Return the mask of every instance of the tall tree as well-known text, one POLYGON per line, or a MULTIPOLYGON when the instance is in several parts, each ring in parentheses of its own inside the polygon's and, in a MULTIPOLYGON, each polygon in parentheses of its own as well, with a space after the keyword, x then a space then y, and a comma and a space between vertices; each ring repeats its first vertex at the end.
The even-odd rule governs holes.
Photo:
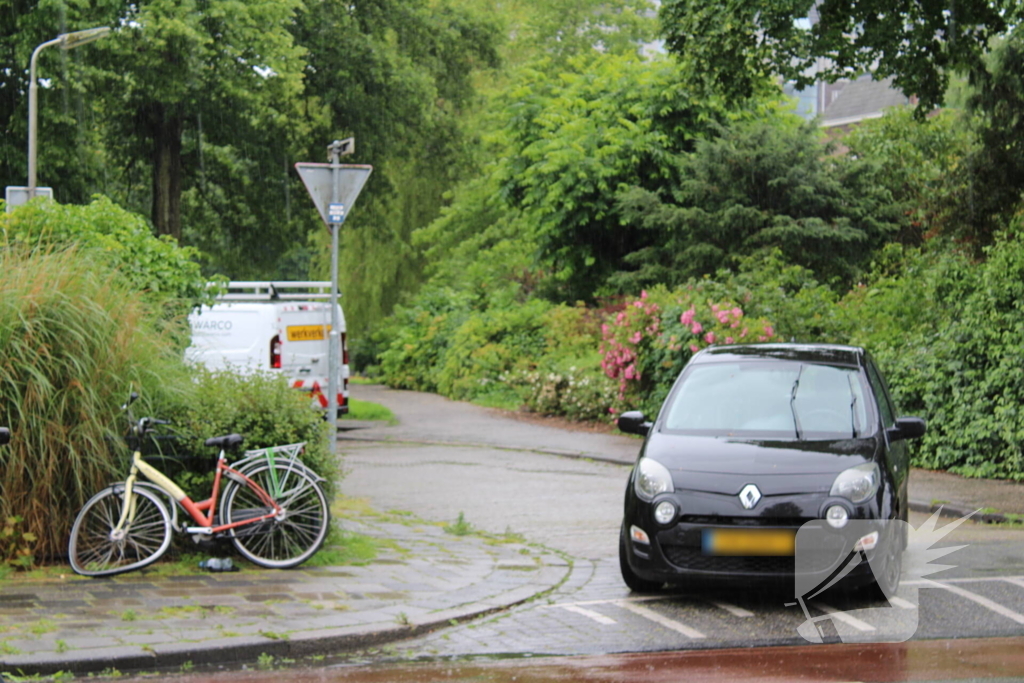
POLYGON ((990 40, 1024 17, 1024 6, 1017 0, 958 0, 954 2, 925 3, 908 0, 749 0, 716 4, 707 0, 664 0, 659 13, 668 50, 695 67, 690 72, 699 76, 704 86, 732 98, 746 98, 765 86, 770 76, 779 75, 804 87, 818 79, 833 80, 871 71, 879 79, 894 77, 894 83, 908 95, 917 96, 924 112, 942 103, 951 72, 979 74, 985 70, 983 58, 990 40))
POLYGON ((104 53, 106 70, 100 79, 109 129, 108 145, 114 156, 127 166, 145 160, 151 168, 151 218, 158 233, 181 238, 181 196, 195 170, 183 168, 187 154, 199 155, 201 144, 230 145, 241 142, 239 135, 256 133, 270 142, 282 134, 281 120, 302 90, 302 48, 295 45, 289 29, 300 0, 150 0, 118 6, 116 13, 102 18, 119 29, 97 46, 104 53), (189 136, 194 142, 186 148, 189 136))

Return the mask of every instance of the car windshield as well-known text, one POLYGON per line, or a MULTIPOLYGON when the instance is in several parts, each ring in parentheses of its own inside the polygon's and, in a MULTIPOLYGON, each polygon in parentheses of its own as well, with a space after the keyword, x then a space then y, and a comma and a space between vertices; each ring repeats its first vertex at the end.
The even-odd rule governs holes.
POLYGON ((782 439, 830 439, 863 437, 868 425, 868 411, 863 384, 857 369, 798 362, 773 361, 769 362, 724 362, 692 366, 671 397, 663 427, 668 430, 715 436, 745 436, 782 439))

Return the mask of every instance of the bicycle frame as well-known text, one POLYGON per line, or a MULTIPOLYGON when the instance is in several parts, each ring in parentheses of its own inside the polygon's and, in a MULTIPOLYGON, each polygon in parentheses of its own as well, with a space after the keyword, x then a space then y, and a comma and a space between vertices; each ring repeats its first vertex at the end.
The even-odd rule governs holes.
POLYGON ((173 499, 196 522, 197 526, 183 528, 187 533, 211 536, 232 529, 273 519, 282 513, 282 508, 264 489, 240 471, 227 466, 225 453, 221 449, 218 459, 211 496, 207 500, 196 502, 192 500, 168 477, 156 468, 143 460, 141 452, 136 450, 133 454, 133 460, 129 475, 125 482, 124 503, 120 520, 114 530, 115 534, 133 521, 136 509, 133 489, 140 473, 149 481, 173 499), (271 511, 267 513, 229 524, 215 525, 217 500, 223 475, 249 487, 271 511))

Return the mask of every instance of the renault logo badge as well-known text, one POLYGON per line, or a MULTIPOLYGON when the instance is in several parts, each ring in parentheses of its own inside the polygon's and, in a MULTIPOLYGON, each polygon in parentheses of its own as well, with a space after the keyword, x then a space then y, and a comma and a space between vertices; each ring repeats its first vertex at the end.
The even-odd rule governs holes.
POLYGON ((761 494, 755 484, 748 484, 743 488, 739 494, 740 501, 744 508, 749 510, 754 508, 761 498, 761 494))

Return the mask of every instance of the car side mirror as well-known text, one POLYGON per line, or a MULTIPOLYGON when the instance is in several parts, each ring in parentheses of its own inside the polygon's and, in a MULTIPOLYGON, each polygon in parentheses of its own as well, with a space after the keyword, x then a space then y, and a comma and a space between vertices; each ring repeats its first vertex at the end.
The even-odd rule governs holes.
POLYGON ((919 438, 926 433, 926 421, 918 417, 900 417, 896 419, 894 426, 888 429, 887 433, 891 441, 919 438))
POLYGON ((639 411, 628 411, 621 414, 617 420, 617 426, 619 430, 625 433, 646 436, 652 427, 652 423, 648 421, 643 412, 639 411))
POLYGON ((9 429, 0 427, 0 445, 7 444, 10 440, 10 434, 9 429))

